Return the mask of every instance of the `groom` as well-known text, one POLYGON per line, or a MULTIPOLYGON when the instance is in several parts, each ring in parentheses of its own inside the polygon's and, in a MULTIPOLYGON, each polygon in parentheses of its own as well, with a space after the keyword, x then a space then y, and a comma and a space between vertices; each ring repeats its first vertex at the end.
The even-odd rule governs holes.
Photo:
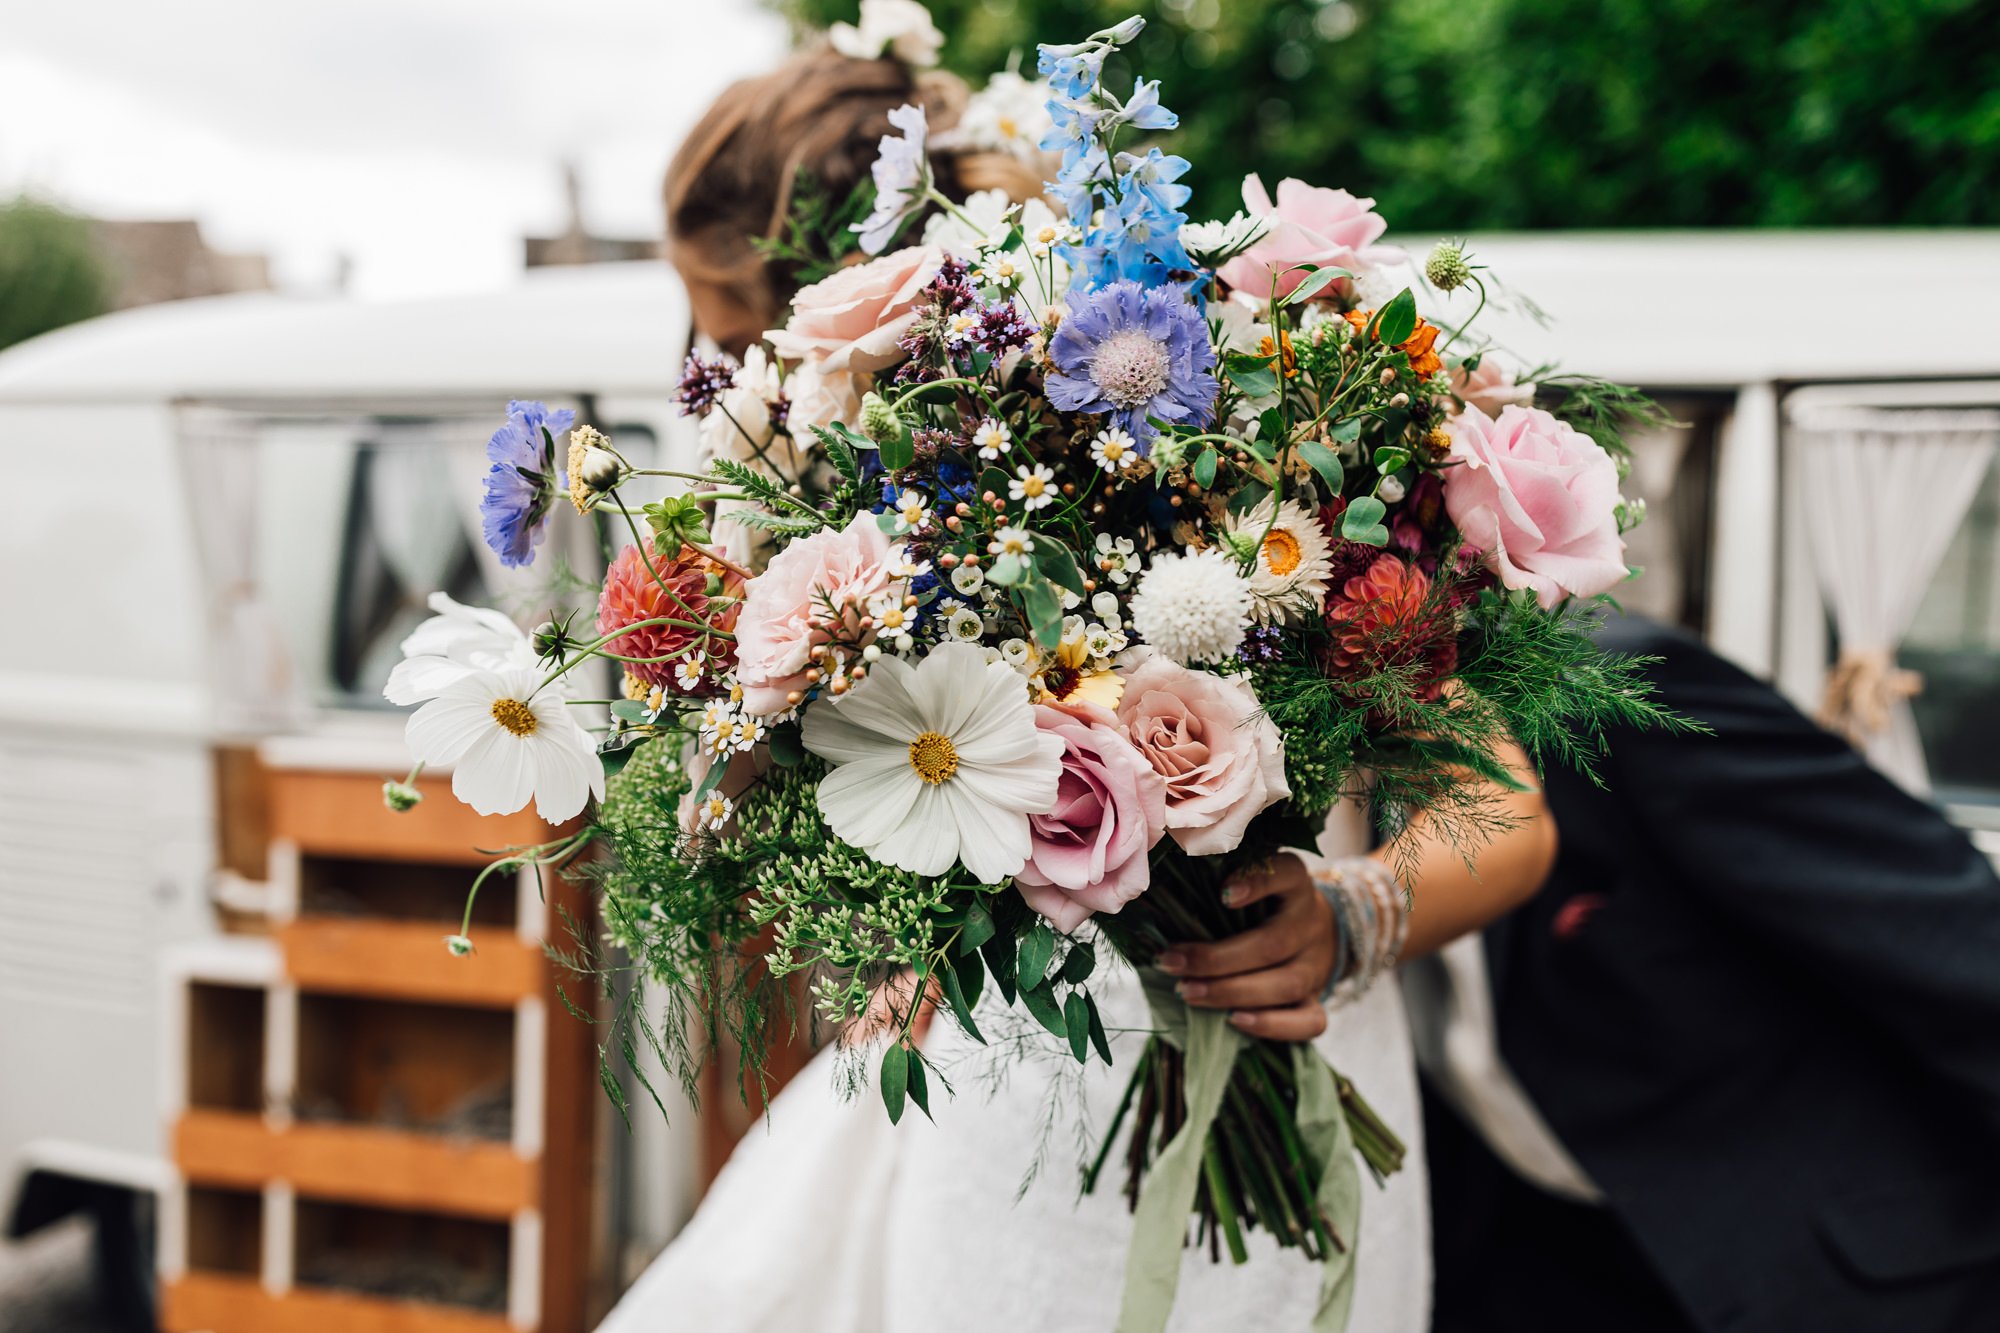
POLYGON ((1485 932, 1411 968, 1407 979, 1430 1089, 1429 1150, 1435 1205, 1438 1333, 1700 1330, 1710 1333, 1919 1333, 2000 1328, 2000 885, 1989 862, 1935 810, 1903 792, 1774 693, 1683 634, 1637 619, 1611 619, 1598 635, 1607 651, 1659 656, 1650 674, 1666 706, 1708 725, 1713 735, 1623 732, 1610 736, 1602 787, 1558 767, 1545 776, 1562 852, 1540 895, 1485 932))

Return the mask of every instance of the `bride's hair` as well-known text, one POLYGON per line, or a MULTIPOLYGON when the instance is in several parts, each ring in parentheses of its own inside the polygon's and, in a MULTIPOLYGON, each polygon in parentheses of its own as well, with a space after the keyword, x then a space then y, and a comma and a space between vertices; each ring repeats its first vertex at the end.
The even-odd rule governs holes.
MULTIPOLYGON (((664 184, 668 260, 686 277, 719 287, 775 324, 800 283, 796 270, 761 253, 751 238, 779 238, 792 205, 795 184, 804 176, 836 208, 868 177, 882 136, 892 131, 887 113, 906 102, 923 107, 933 136, 956 125, 970 93, 959 77, 939 70, 916 72, 895 59, 852 59, 824 46, 795 55, 770 73, 737 82, 724 91, 683 143, 668 169, 664 184)), ((1000 188, 1019 201, 1040 191, 1034 173, 1009 154, 941 149, 933 143, 930 156, 940 190, 954 199, 982 189, 1000 188)))

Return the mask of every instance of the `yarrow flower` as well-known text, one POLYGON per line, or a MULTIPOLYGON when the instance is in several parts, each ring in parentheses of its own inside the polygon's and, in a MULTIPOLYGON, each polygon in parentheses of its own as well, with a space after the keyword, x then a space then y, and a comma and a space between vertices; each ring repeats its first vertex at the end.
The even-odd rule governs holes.
POLYGON ((509 402, 507 422, 490 438, 486 451, 492 465, 485 482, 485 494, 481 507, 483 537, 505 567, 529 566, 546 529, 546 521, 557 490, 554 438, 569 430, 576 416, 570 409, 550 410, 544 403, 528 401, 509 402))
POLYGON ((1121 281, 1086 295, 1071 294, 1069 313, 1050 340, 1049 354, 1057 369, 1046 380, 1049 401, 1061 411, 1107 414, 1142 445, 1157 433, 1149 417, 1173 424, 1207 425, 1218 391, 1215 353, 1202 315, 1177 288, 1143 288, 1137 282, 1121 281))
POLYGON ((1141 638, 1169 658, 1184 665, 1222 662, 1238 653, 1253 611, 1252 589, 1231 560, 1218 548, 1193 554, 1166 554, 1158 557, 1142 579, 1130 605, 1132 625, 1141 638))

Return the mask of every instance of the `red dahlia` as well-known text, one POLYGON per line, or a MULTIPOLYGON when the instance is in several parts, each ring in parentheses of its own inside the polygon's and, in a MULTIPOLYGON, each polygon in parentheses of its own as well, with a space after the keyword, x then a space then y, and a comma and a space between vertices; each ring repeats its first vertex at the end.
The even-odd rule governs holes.
POLYGON ((1421 697, 1434 698, 1456 665, 1456 625, 1450 600, 1432 596, 1431 582, 1421 569, 1387 553, 1378 555, 1364 572, 1350 577, 1331 595, 1326 620, 1331 637, 1326 664, 1335 676, 1363 676, 1391 669, 1416 667, 1421 697))

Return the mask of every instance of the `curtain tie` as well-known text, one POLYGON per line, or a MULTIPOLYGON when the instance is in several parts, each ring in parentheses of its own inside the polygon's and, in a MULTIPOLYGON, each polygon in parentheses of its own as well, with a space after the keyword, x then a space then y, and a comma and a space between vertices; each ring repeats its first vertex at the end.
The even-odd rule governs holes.
POLYGON ((1889 648, 1843 648, 1828 677, 1817 720, 1861 749, 1887 729, 1893 707, 1920 694, 1924 684, 1921 674, 1898 666, 1889 648))

